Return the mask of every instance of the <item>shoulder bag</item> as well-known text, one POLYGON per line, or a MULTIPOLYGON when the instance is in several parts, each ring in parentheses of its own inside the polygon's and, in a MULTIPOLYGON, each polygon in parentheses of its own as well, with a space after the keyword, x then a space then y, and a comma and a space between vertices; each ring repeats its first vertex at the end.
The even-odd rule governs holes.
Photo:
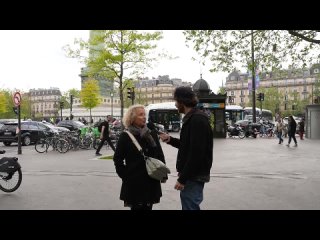
POLYGON ((136 139, 129 131, 125 130, 125 131, 129 136, 139 151, 143 156, 146 164, 146 167, 148 175, 152 178, 160 181, 167 177, 167 173, 168 175, 170 173, 170 169, 161 161, 158 159, 147 156, 145 156, 142 149, 140 145, 137 141, 136 139))

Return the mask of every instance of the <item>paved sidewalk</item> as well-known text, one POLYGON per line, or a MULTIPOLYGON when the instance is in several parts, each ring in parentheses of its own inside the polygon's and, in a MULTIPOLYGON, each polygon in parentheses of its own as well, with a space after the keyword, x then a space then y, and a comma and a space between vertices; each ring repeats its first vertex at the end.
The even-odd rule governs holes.
MULTIPOLYGON (((320 161, 319 154, 320 140, 298 140, 298 147, 286 147, 287 139, 285 139, 284 144, 279 145, 277 139, 266 139, 262 138, 252 139, 227 139, 214 139, 214 159, 210 182, 205 185, 204 198, 201 209, 228 209, 320 209, 320 161)), ((112 160, 99 160, 94 154, 94 150, 87 150, 73 151, 63 154, 52 152, 41 154, 35 152, 34 146, 23 147, 23 155, 17 155, 16 147, 12 146, 7 149, 7 156, 18 156, 23 172, 23 179, 21 187, 15 192, 10 194, 0 192, 0 209, 51 209, 108 210, 127 210, 119 199, 121 180, 116 174, 112 160)), ((179 192, 173 189, 176 179, 175 162, 177 150, 169 145, 163 143, 163 149, 166 155, 166 161, 172 172, 167 183, 163 184, 163 196, 160 203, 154 206, 154 210, 180 210, 179 192)), ((104 149, 100 152, 105 155, 113 154, 112 150, 104 149)))

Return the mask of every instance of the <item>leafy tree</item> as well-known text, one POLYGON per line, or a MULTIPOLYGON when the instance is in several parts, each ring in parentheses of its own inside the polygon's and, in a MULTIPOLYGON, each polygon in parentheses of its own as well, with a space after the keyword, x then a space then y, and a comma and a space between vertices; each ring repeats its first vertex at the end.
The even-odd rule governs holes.
POLYGON ((1 102, 2 107, 1 107, 3 111, 0 112, 0 118, 9 119, 13 118, 17 118, 17 116, 13 111, 14 104, 12 98, 14 93, 11 90, 7 89, 3 89, 0 93, 2 99, 1 102))
POLYGON ((79 98, 80 96, 80 90, 73 88, 69 90, 68 89, 69 96, 72 95, 76 98, 79 98))
POLYGON ((93 108, 100 104, 100 94, 99 96, 100 89, 98 83, 98 81, 92 79, 85 82, 83 88, 80 92, 80 97, 82 104, 85 108, 89 109, 90 113, 90 122, 92 121, 91 110, 93 108))
POLYGON ((0 114, 5 113, 7 109, 7 105, 6 107, 7 103, 6 98, 4 92, 1 91, 0 94, 0 114))
MULTIPOLYGON (((261 30, 188 30, 183 32, 186 38, 187 46, 192 46, 196 52, 200 55, 203 62, 208 59, 211 61, 212 67, 210 71, 214 72, 217 71, 231 72, 235 67, 238 68, 242 67, 251 71, 259 69, 264 72, 269 71, 273 72, 276 70, 279 77, 286 73, 281 71, 282 63, 290 63, 290 69, 296 69, 303 68, 314 63, 320 58, 320 40, 318 40, 320 32, 317 30, 269 30, 267 31, 261 30), (253 43, 254 62, 252 63, 252 41, 253 43)), ((249 98, 249 105, 253 106, 252 99, 252 92, 249 98)), ((300 106, 297 101, 296 105, 298 110, 294 111, 300 111, 300 106)))
POLYGON ((288 100, 288 108, 286 112, 286 115, 295 115, 295 116, 303 114, 304 110, 305 112, 305 107, 308 103, 309 105, 310 97, 306 99, 301 99, 299 93, 295 91, 291 91, 288 95, 289 99, 288 100))
POLYGON ((218 89, 217 94, 225 94, 226 92, 226 88, 224 87, 219 87, 219 91, 218 89))
POLYGON ((74 88, 71 89, 70 89, 62 94, 61 99, 62 102, 64 102, 64 106, 63 109, 68 108, 70 108, 70 96, 73 95, 75 99, 80 97, 80 90, 78 90, 74 88))
MULTIPOLYGON (((253 36, 255 60, 254 67, 258 67, 266 71, 272 71, 277 68, 282 68, 282 63, 287 62, 292 62, 292 68, 299 66, 304 67, 311 64, 319 58, 320 54, 320 40, 316 40, 319 36, 319 30, 270 30, 266 31, 260 30, 254 30, 253 36)), ((230 72, 233 69, 240 66, 252 70, 251 35, 251 30, 188 30, 183 32, 186 38, 186 44, 193 44, 193 48, 198 52, 205 61, 208 57, 212 64, 211 72, 220 71, 230 72)))
POLYGON ((89 69, 88 73, 89 77, 102 76, 109 80, 118 84, 119 93, 121 105, 121 120, 123 116, 124 96, 123 92, 126 87, 124 80, 134 76, 143 71, 146 67, 150 67, 152 62, 156 61, 156 57, 151 56, 151 50, 156 48, 155 42, 162 38, 162 32, 144 33, 134 30, 96 30, 88 42, 76 39, 75 44, 79 44, 79 48, 73 51, 68 44, 65 49, 68 56, 83 59, 89 69), (81 55, 81 50, 89 50, 89 57, 81 56, 81 55))
MULTIPOLYGON (((262 101, 262 108, 265 109, 271 110, 274 117, 275 113, 280 111, 281 103, 283 102, 284 96, 284 95, 278 88, 274 87, 267 88, 261 87, 259 87, 258 93, 264 93, 264 101, 262 101)), ((260 108, 260 101, 257 105, 258 108, 260 108)))
POLYGON ((21 115, 21 119, 27 118, 25 119, 31 118, 31 104, 30 97, 28 93, 24 94, 22 94, 22 99, 20 107, 21 115))
MULTIPOLYGON (((313 101, 314 103, 314 99, 318 97, 319 99, 320 97, 320 74, 317 74, 313 88, 313 101)), ((320 104, 320 102, 317 103, 320 104)))

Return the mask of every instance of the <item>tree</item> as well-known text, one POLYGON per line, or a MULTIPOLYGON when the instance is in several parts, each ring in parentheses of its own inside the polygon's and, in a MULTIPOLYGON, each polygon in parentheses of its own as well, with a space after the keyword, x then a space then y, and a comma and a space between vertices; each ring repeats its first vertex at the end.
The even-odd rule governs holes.
POLYGON ((28 93, 24 93, 26 94, 22 94, 22 99, 20 107, 21 115, 21 117, 22 119, 27 118, 25 119, 31 118, 31 104, 30 97, 28 93))
POLYGON ((2 95, 1 99, 0 100, 2 111, 0 111, 0 118, 8 119, 13 118, 17 118, 17 116, 13 111, 14 104, 13 101, 13 96, 14 92, 11 92, 13 91, 7 89, 7 90, 4 89, 0 91, 0 95, 2 95))
POLYGON ((73 88, 67 91, 68 93, 69 98, 71 94, 72 96, 73 94, 74 98, 79 98, 80 96, 80 90, 73 88))
POLYGON ((1 91, 0 94, 0 114, 5 113, 7 109, 7 108, 6 104, 7 106, 6 98, 4 92, 1 91))
MULTIPOLYGON (((265 109, 272 111, 273 117, 278 111, 279 113, 281 105, 282 100, 284 97, 284 95, 278 88, 274 87, 267 88, 261 87, 259 87, 259 89, 258 93, 264 93, 264 101, 262 101, 262 108, 265 109)), ((260 102, 257 107, 260 108, 260 102)))
MULTIPOLYGON (((316 40, 319 36, 319 30, 275 30, 263 31, 257 30, 253 32, 254 40, 254 48, 255 60, 254 65, 255 69, 258 67, 262 70, 272 71, 276 68, 282 68, 282 63, 287 62, 292 62, 291 68, 304 67, 309 65, 318 59, 320 55, 320 40, 316 40)), ((251 37, 251 30, 189 30, 183 32, 186 38, 187 47, 191 41, 195 50, 205 59, 209 58, 212 63, 212 67, 211 71, 220 71, 230 72, 235 67, 239 67, 239 64, 246 69, 252 69, 251 37)))
MULTIPOLYGON (((313 101, 311 102, 314 102, 314 99, 318 98, 319 99, 320 97, 320 74, 317 74, 314 85, 312 86, 313 90, 312 88, 313 93, 312 96, 313 94, 312 98, 313 96, 313 101)), ((320 104, 320 103, 318 99, 317 104, 320 104)))
POLYGON ((124 96, 123 91, 127 88, 123 81, 142 72, 146 67, 150 67, 152 62, 156 61, 156 57, 151 57, 151 50, 155 49, 156 45, 154 43, 162 38, 162 32, 144 33, 133 30, 99 30, 91 37, 89 41, 77 40, 74 42, 80 46, 77 50, 72 50, 68 44, 65 49, 68 56, 83 59, 89 69, 88 73, 89 77, 102 76, 118 84, 121 107, 121 120, 123 116, 124 100, 124 96), (90 53, 88 57, 81 56, 81 50, 87 49, 90 53))
POLYGON ((93 108, 100 104, 100 97, 99 93, 100 89, 97 81, 92 79, 85 82, 83 88, 80 92, 80 97, 82 104, 85 108, 89 109, 90 113, 90 122, 92 121, 91 110, 93 108))
POLYGON ((70 97, 72 94, 74 98, 79 98, 80 96, 80 90, 78 90, 74 88, 73 88, 63 93, 63 95, 61 97, 61 101, 64 102, 64 108, 70 108, 71 103, 70 102, 70 97))
POLYGON ((219 87, 219 89, 217 93, 218 94, 225 94, 226 93, 226 89, 223 85, 223 87, 219 87))

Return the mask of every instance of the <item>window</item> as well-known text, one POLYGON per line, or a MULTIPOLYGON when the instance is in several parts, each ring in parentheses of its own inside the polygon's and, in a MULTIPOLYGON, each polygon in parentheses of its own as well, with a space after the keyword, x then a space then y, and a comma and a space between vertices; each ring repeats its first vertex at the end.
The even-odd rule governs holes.
POLYGON ((231 91, 231 96, 234 96, 234 91, 231 91))

